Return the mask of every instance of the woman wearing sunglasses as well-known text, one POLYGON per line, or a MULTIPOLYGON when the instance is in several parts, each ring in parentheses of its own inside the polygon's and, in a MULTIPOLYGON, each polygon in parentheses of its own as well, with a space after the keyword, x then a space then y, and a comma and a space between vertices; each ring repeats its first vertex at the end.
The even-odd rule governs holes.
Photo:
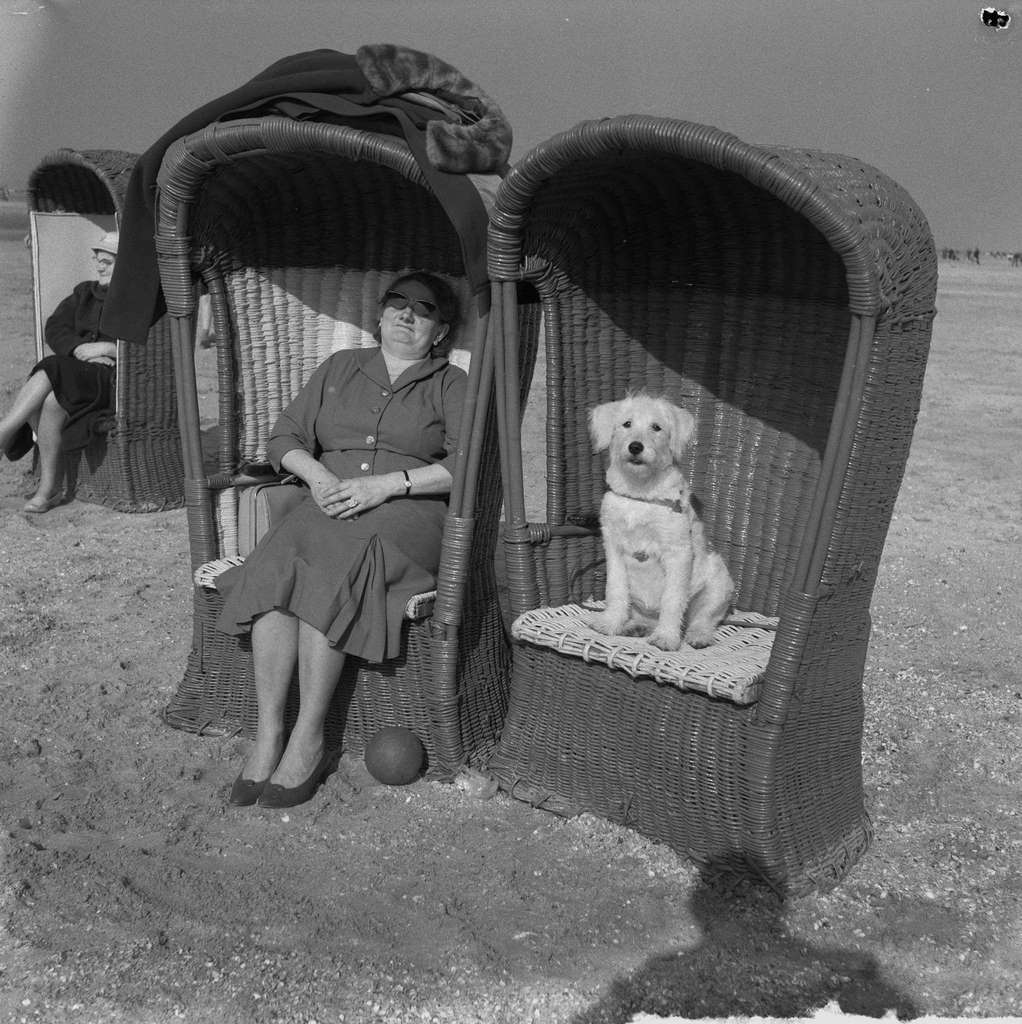
POLYGON ((466 373, 449 363, 444 352, 457 317, 457 300, 448 283, 432 275, 417 271, 400 277, 386 289, 379 303, 379 347, 339 351, 323 362, 276 423, 267 448, 274 467, 299 477, 310 489, 304 501, 266 534, 242 565, 220 575, 217 586, 226 599, 217 626, 231 635, 251 631, 258 713, 257 736, 228 798, 233 805, 292 806, 308 800, 328 770, 330 759, 324 740, 325 716, 347 655, 379 662, 399 655, 403 612, 410 596, 434 589, 467 381, 466 373), (289 736, 284 733, 285 701, 295 665, 299 668, 299 715, 289 736))
POLYGON ((43 358, 35 366, 4 417, 0 419, 0 448, 12 462, 24 457, 38 443, 40 476, 36 492, 23 507, 24 512, 45 513, 62 501, 63 470, 61 452, 87 448, 99 424, 109 415, 113 406, 113 381, 117 350, 116 340, 100 333, 99 323, 118 250, 118 234, 110 231, 92 247, 96 278, 76 284, 71 294, 59 303, 44 325, 44 340, 54 354, 43 358))

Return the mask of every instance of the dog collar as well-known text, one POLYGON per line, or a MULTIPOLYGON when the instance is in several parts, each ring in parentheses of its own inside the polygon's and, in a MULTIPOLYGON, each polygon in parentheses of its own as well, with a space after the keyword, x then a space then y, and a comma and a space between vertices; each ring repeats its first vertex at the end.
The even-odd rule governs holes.
POLYGON ((642 498, 628 495, 629 499, 649 504, 657 505, 668 508, 673 512, 680 514, 687 514, 688 504, 682 497, 674 499, 642 498))
POLYGON ((652 504, 660 505, 668 508, 675 513, 684 514, 686 511, 686 505, 680 497, 674 500, 664 499, 642 499, 647 501, 652 504))
POLYGON ((703 517, 703 504, 697 495, 690 489, 686 488, 680 492, 679 497, 674 499, 642 498, 629 495, 623 495, 631 500, 665 507, 675 513, 685 515, 692 514, 700 521, 703 517))

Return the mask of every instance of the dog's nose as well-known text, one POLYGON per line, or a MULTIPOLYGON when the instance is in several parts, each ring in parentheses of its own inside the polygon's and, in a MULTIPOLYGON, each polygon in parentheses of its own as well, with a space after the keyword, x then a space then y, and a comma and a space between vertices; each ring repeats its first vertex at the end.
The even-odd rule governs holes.
POLYGON ((644 447, 642 443, 638 441, 632 441, 628 446, 628 450, 631 455, 636 456, 640 455, 643 451, 644 447))

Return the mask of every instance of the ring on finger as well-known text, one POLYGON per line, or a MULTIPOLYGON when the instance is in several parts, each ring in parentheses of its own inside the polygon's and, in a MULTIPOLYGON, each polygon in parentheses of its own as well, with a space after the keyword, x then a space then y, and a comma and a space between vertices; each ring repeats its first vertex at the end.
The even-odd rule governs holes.
POLYGON ((357 507, 359 503, 356 498, 352 497, 347 501, 348 507, 353 508, 357 507))

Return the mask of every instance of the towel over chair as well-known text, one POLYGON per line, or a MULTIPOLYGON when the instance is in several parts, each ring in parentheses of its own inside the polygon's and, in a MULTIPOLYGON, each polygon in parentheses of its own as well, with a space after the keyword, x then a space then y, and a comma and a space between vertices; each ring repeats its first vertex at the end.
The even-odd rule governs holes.
MULTIPOLYGON (((146 512, 178 507, 183 504, 183 474, 168 321, 160 319, 143 331, 144 344, 118 340, 114 409, 86 450, 65 454, 66 490, 81 499, 128 512, 146 512)), ((122 214, 125 191, 138 156, 123 151, 62 149, 45 156, 33 170, 27 185, 33 264, 37 359, 49 354, 42 336, 46 319, 77 283, 95 276, 89 260, 90 247, 104 232, 115 229, 122 214)))
POLYGON ((785 893, 835 884, 862 855, 872 836, 862 792, 863 669, 870 632, 869 604, 917 413, 934 312, 936 261, 927 222, 907 194, 884 174, 848 156, 751 145, 716 128, 663 117, 630 115, 583 123, 540 144, 516 163, 501 185, 491 217, 489 263, 502 323, 498 392, 506 497, 506 563, 514 623, 513 676, 507 722, 488 766, 509 793, 563 814, 584 808, 631 826, 707 865, 760 876, 785 893), (588 609, 604 598, 604 560, 597 519, 606 465, 588 437, 589 409, 639 388, 662 394, 694 414, 697 432, 683 468, 703 504, 707 536, 724 557, 737 586, 737 611, 710 648, 664 654, 639 639, 601 636, 587 626, 588 609), (545 450, 524 464, 516 382, 535 362, 545 450), (514 284, 531 281, 540 293, 545 327, 540 351, 516 335, 514 284), (538 463, 545 474, 536 496, 527 489, 538 463))
MULTIPOLYGON (((489 288, 476 288, 465 262, 464 240, 406 138, 377 130, 361 117, 295 116, 289 101, 272 112, 214 122, 171 143, 159 169, 156 240, 162 289, 175 332, 189 529, 195 583, 193 644, 184 679, 164 713, 168 724, 197 732, 253 734, 256 718, 250 637, 223 634, 214 627, 222 602, 213 582, 220 571, 244 557, 238 529, 253 488, 267 479, 251 472, 266 459, 266 443, 276 418, 324 359, 339 348, 371 345, 381 292, 395 275, 409 269, 426 269, 449 279, 461 301, 463 316, 451 360, 469 368, 469 398, 460 436, 468 450, 459 457, 445 528, 437 591, 409 602, 402 655, 377 665, 348 657, 327 722, 327 743, 358 752, 381 727, 410 727, 425 744, 432 776, 450 776, 474 753, 493 744, 506 707, 509 664, 493 568, 501 499, 491 390, 492 352, 487 346, 489 288), (215 453, 205 464, 192 354, 186 340, 195 314, 191 282, 200 276, 211 297, 218 360, 219 412, 215 453)), ((496 176, 451 174, 460 190, 471 189, 470 229, 485 239, 486 209, 497 186, 496 176)), ((457 130, 465 126, 446 98, 432 113, 457 130)), ((425 64, 443 77, 454 70, 431 56, 425 64)), ((482 169, 500 172, 507 157, 504 149, 482 169)), ((416 76, 409 88, 428 91, 429 81, 416 76)), ((497 107, 477 89, 483 106, 491 117, 497 107)), ((522 333, 535 336, 535 323, 525 322, 522 333)))

